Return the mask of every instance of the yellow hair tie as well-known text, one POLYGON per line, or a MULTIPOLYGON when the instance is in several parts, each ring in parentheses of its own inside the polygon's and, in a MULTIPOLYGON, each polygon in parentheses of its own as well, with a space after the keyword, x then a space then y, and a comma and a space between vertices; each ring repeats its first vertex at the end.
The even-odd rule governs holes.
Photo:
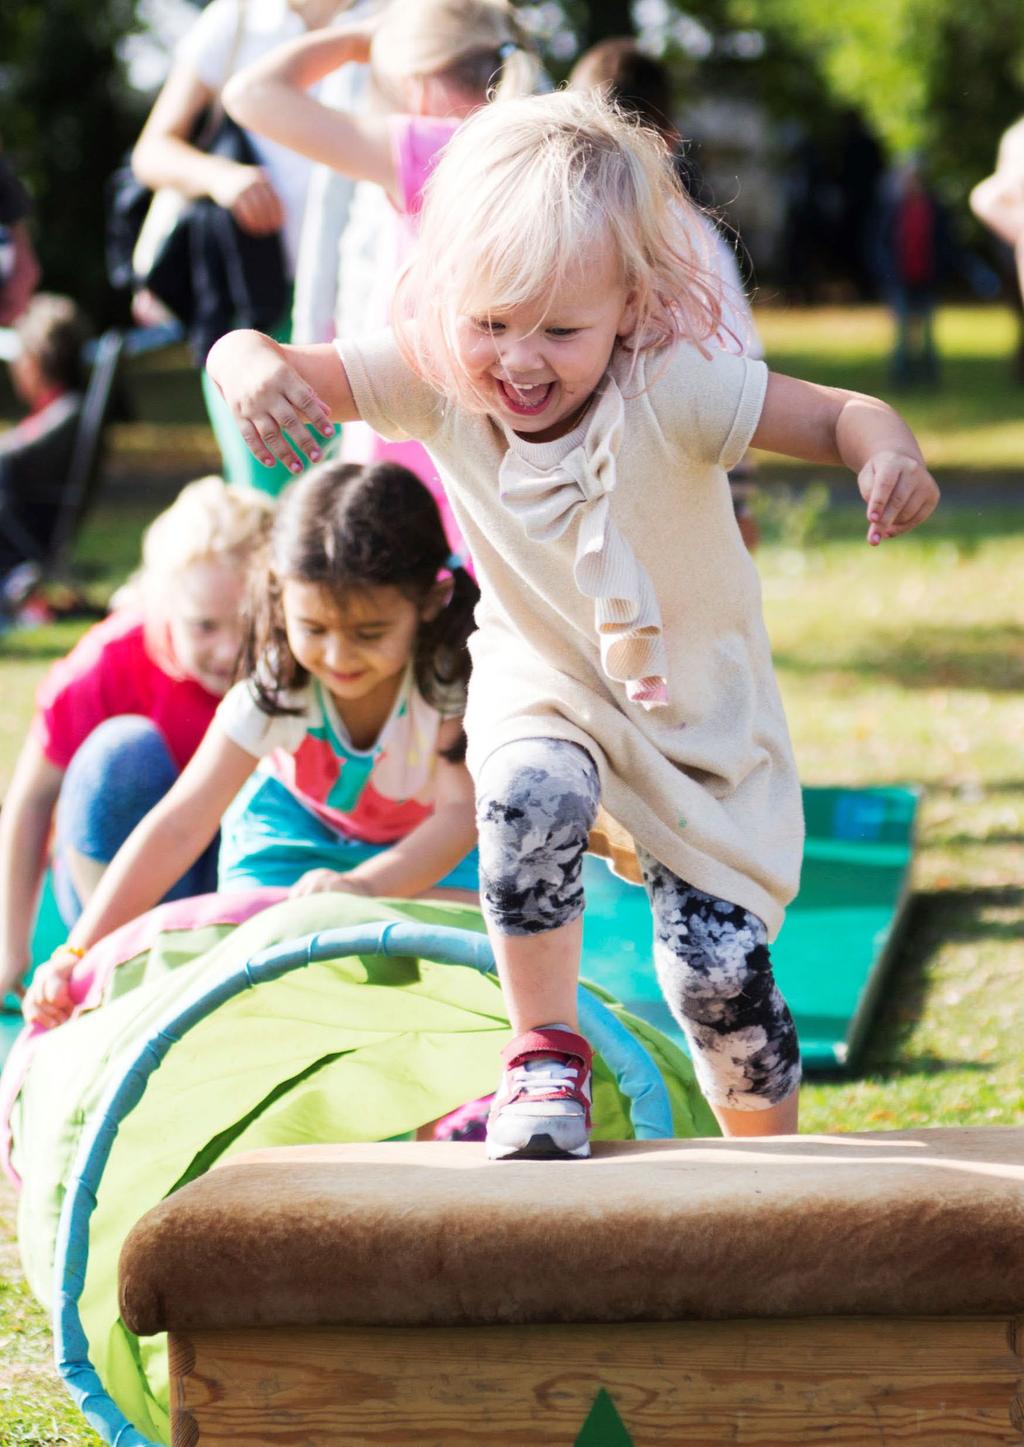
POLYGON ((68 943, 64 943, 56 948, 51 954, 50 959, 54 959, 59 955, 67 953, 71 953, 80 959, 84 957, 87 951, 80 947, 72 946, 68 943))

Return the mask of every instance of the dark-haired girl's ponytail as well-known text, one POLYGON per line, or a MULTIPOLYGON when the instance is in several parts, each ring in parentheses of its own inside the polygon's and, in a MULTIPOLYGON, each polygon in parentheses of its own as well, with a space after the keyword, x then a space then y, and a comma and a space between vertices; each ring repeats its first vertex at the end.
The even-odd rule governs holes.
MULTIPOLYGON (((474 629, 474 610, 480 595, 475 580, 457 557, 450 555, 446 565, 451 574, 452 591, 447 603, 434 618, 422 624, 417 637, 415 672, 418 689, 425 698, 443 711, 449 701, 460 700, 469 680, 471 665, 467 642, 474 629)), ((461 762, 465 752, 465 739, 443 755, 452 762, 461 762)))

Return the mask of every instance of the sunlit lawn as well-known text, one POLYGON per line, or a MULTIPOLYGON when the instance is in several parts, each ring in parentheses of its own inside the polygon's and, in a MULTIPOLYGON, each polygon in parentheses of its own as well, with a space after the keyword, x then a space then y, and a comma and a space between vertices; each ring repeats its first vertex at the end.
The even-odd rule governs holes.
MULTIPOLYGON (((803 779, 809 783, 918 783, 925 788, 910 926, 870 1037, 861 1076, 808 1085, 804 1097, 804 1129, 837 1130, 1018 1121, 1024 1104, 1019 1062, 1024 1018, 1024 493, 1020 503, 992 508, 950 507, 919 534, 870 551, 853 507, 822 511, 812 502, 762 505, 767 537, 759 557, 768 622, 803 779)), ((1005 484, 1024 460, 1023 392, 1010 377, 1013 323, 1003 311, 945 313, 939 337, 949 357, 945 390, 906 402, 932 458, 958 474, 976 469, 979 484, 998 472, 1005 484)), ((79 1446, 97 1440, 75 1423, 49 1368, 46 1324, 20 1283, 11 1242, 10 1205, 5 1188, 0 1197, 0 1309, 0 1444, 79 1446)), ((884 384, 885 317, 878 312, 763 313, 762 330, 778 367, 819 379, 870 389, 884 384)), ((66 648, 75 629, 66 625, 0 641, 5 706, 0 721, 0 789, 29 715, 32 688, 52 656, 66 648)), ((144 503, 126 515, 100 514, 79 549, 101 589, 131 561, 144 503)))
POLYGON ((883 308, 790 310, 767 308, 758 311, 758 326, 771 364, 780 370, 824 384, 848 387, 885 397, 904 412, 916 431, 929 462, 936 468, 1018 474, 1024 462, 1024 387, 1016 380, 1011 365, 1017 334, 1017 320, 1005 306, 967 307, 944 307, 939 314, 935 337, 943 360, 941 388, 901 391, 892 387, 886 362, 893 329, 883 308))

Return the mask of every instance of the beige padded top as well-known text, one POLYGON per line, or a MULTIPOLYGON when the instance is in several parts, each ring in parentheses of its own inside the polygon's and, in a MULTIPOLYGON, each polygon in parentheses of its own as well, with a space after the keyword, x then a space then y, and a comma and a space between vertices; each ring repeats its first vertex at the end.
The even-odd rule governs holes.
POLYGON ((844 1314, 990 1314, 1024 1308, 1024 1128, 987 1128, 725 1141, 632 1142, 598 1145, 590 1162, 486 1162, 478 1144, 364 1144, 274 1149, 241 1156, 181 1189, 138 1222, 124 1245, 120 1266, 122 1316, 135 1333, 268 1324, 468 1324, 844 1314))

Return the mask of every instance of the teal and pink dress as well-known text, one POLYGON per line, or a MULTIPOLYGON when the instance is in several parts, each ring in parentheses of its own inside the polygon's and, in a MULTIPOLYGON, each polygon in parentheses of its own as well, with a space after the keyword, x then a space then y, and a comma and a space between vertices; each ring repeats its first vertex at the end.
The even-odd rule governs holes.
MULTIPOLYGON (((408 667, 391 712, 373 746, 359 750, 352 743, 330 694, 314 679, 304 688, 283 696, 282 703, 297 712, 271 716, 260 711, 250 682, 237 683, 223 699, 216 713, 217 724, 233 742, 260 760, 256 770, 227 811, 223 819, 218 884, 220 890, 265 886, 290 887, 309 870, 323 868, 343 873, 397 843, 432 814, 435 801, 439 732, 446 719, 462 716, 463 700, 453 698, 450 708, 439 709, 423 698, 408 667)), ((440 888, 478 890, 478 862, 475 848, 439 884, 440 888)))

